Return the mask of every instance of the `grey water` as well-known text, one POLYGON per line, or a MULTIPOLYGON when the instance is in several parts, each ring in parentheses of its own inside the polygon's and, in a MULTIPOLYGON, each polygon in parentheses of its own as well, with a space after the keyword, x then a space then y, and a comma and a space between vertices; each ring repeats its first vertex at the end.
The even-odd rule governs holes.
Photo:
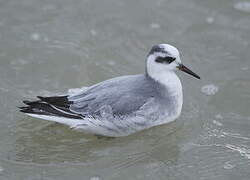
POLYGON ((104 1, 84 0, 0 0, 0 180, 122 180, 135 179, 148 180, 152 179, 163 180, 169 179, 202 180, 250 180, 250 30, 250 0, 224 0, 174 0, 141 0, 137 1, 127 0, 108 0, 104 1), (160 43, 169 43, 179 48, 184 63, 203 78, 198 80, 179 72, 184 91, 184 103, 181 116, 174 122, 147 130, 122 138, 101 138, 74 131, 65 126, 28 117, 18 112, 17 108, 23 99, 31 99, 38 95, 49 95, 67 92, 68 89, 86 86, 117 76, 144 72, 145 57, 152 45, 160 43))

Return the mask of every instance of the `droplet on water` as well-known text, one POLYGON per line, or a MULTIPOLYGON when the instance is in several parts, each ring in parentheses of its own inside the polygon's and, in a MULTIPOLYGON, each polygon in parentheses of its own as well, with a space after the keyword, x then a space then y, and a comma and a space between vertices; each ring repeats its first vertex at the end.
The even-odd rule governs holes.
POLYGON ((115 65, 115 61, 108 61, 107 64, 111 66, 114 66, 115 65))
POLYGON ((4 92, 8 92, 9 90, 5 88, 1 87, 0 86, 0 91, 4 92))
POLYGON ((220 114, 218 114, 214 117, 217 119, 223 119, 223 116, 220 114))
POLYGON ((250 2, 239 2, 235 4, 234 7, 235 9, 241 11, 250 13, 250 2))
POLYGON ((201 88, 201 92, 207 95, 215 95, 218 91, 219 89, 216 85, 212 84, 208 84, 210 85, 205 85, 201 88))
POLYGON ((90 32, 92 36, 96 36, 97 34, 97 32, 93 29, 91 29, 90 32))
POLYGON ((225 162, 223 167, 225 168, 223 169, 229 169, 227 170, 232 169, 236 166, 229 163, 231 162, 225 162))
POLYGON ((91 180, 102 180, 101 177, 97 176, 94 176, 89 179, 91 180))
POLYGON ((151 23, 150 26, 152 29, 159 29, 160 27, 160 25, 156 23, 151 23))
POLYGON ((242 67, 241 70, 245 71, 250 69, 248 68, 250 67, 244 66, 246 67, 242 67))
POLYGON ((40 40, 40 34, 36 33, 32 33, 34 34, 30 34, 32 35, 30 36, 31 40, 36 41, 40 40))
POLYGON ((3 167, 0 166, 0 172, 1 174, 4 170, 3 167))
POLYGON ((218 121, 214 120, 213 119, 213 123, 218 126, 222 126, 222 123, 218 121))
POLYGON ((206 21, 208 24, 212 24, 214 21, 214 17, 208 17, 207 16, 206 21))

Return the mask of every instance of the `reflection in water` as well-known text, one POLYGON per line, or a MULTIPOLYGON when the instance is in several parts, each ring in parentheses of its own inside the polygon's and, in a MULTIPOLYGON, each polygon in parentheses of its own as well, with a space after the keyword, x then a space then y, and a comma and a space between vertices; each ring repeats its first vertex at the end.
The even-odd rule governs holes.
POLYGON ((100 138, 95 136, 83 134, 82 132, 73 131, 67 127, 59 124, 42 121, 37 121, 37 119, 24 119, 17 124, 16 134, 17 138, 14 150, 10 152, 9 156, 12 161, 41 164, 65 164, 70 163, 77 164, 94 163, 92 162, 103 160, 115 168, 123 168, 132 166, 138 163, 145 163, 153 161, 163 165, 169 161, 175 161, 178 154, 178 142, 175 137, 178 136, 178 131, 181 130, 179 122, 173 122, 166 126, 161 126, 126 137, 120 138, 100 138), (164 133, 160 136, 156 135, 161 131, 164 133), (147 141, 143 141, 144 137, 147 136, 147 141), (158 137, 156 141, 156 136, 158 137))

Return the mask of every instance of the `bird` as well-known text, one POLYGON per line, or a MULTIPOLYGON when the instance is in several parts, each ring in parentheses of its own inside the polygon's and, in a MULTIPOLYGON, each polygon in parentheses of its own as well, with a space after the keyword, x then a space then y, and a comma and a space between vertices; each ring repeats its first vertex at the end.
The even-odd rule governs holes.
POLYGON ((181 113, 183 102, 182 84, 179 78, 175 73, 177 70, 182 71, 200 80, 198 75, 182 64, 180 54, 177 48, 169 44, 159 44, 153 46, 146 57, 145 70, 144 74, 129 75, 112 78, 82 89, 77 92, 45 97, 37 96, 37 101, 23 100, 25 106, 19 107, 21 112, 32 117, 59 123, 66 125, 73 129, 100 136, 115 137, 127 136, 145 129, 171 122, 177 119, 181 113))

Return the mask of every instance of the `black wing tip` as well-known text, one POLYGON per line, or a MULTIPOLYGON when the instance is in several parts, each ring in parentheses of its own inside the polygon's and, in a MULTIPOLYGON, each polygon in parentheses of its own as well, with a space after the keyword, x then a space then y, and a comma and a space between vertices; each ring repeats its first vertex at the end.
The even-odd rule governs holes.
POLYGON ((30 106, 25 106, 27 107, 23 106, 25 107, 18 107, 20 112, 25 113, 31 113, 36 114, 32 109, 30 106))
POLYGON ((38 99, 43 101, 47 99, 45 98, 49 98, 48 97, 38 96, 36 96, 38 99))
POLYGON ((47 97, 37 96, 37 98, 41 101, 54 105, 61 107, 69 107, 70 103, 71 105, 72 103, 70 100, 69 102, 68 95, 63 95, 65 96, 53 96, 47 97))
POLYGON ((21 101, 23 102, 23 104, 27 105, 25 106, 20 106, 16 108, 19 108, 19 112, 25 113, 36 114, 42 114, 42 111, 39 111, 35 106, 40 103, 42 103, 42 101, 38 100, 34 101, 26 100, 21 101))
POLYGON ((24 106, 18 107, 20 112, 24 113, 33 114, 45 115, 62 117, 78 119, 82 119, 82 116, 79 114, 75 114, 68 109, 68 108, 70 105, 67 96, 62 96, 48 97, 44 97, 38 96, 36 97, 40 99, 35 101, 24 100, 23 103, 28 106, 24 106))
POLYGON ((31 103, 31 101, 25 100, 21 101, 26 105, 28 106, 20 106, 16 107, 18 108, 20 112, 27 113, 28 113, 28 108, 29 110, 30 106, 29 104, 31 103))
POLYGON ((26 105, 30 105, 34 102, 27 100, 23 100, 22 102, 26 105))

